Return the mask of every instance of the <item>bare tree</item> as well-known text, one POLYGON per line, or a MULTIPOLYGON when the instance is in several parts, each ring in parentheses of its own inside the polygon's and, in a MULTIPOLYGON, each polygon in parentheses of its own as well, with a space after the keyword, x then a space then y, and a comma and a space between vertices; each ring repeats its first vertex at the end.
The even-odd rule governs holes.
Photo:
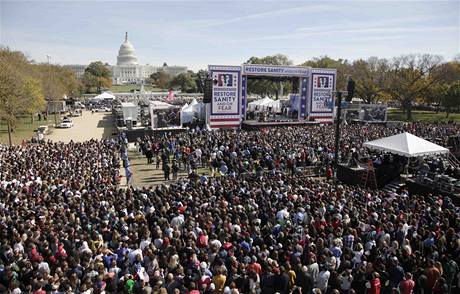
POLYGON ((371 103, 378 102, 383 95, 385 88, 385 80, 390 68, 388 60, 375 57, 371 57, 367 60, 363 60, 361 59, 354 61, 351 67, 351 73, 356 83, 356 96, 362 99, 367 103, 371 103))
POLYGON ((424 54, 422 55, 405 55, 393 58, 390 70, 387 76, 387 82, 386 91, 391 95, 393 99, 400 102, 402 107, 406 114, 408 120, 412 120, 412 111, 413 103, 418 99, 433 85, 442 80, 442 74, 438 69, 442 61, 442 57, 437 55, 424 54))

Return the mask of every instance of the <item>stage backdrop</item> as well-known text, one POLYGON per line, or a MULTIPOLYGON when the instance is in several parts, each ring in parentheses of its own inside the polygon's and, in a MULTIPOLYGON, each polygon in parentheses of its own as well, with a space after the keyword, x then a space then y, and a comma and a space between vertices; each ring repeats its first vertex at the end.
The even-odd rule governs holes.
POLYGON ((241 67, 237 66, 209 66, 209 71, 213 81, 213 88, 212 99, 210 107, 210 113, 209 117, 210 127, 213 128, 239 127, 241 118, 241 67))
POLYGON ((309 105, 310 110, 309 115, 310 118, 319 119, 325 119, 332 120, 333 118, 334 107, 335 103, 333 92, 335 90, 336 80, 336 70, 328 69, 312 69, 311 81, 309 105))

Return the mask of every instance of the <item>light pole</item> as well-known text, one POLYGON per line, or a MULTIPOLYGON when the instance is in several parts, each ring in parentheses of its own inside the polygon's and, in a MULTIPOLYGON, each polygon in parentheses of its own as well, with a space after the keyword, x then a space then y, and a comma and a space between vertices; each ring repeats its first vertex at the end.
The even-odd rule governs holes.
POLYGON ((337 91, 336 94, 337 102, 338 104, 337 109, 337 113, 336 117, 337 121, 336 120, 335 138, 334 169, 336 177, 337 177, 338 164, 339 164, 338 159, 339 151, 340 131, 341 115, 342 105, 341 107, 342 101, 342 94, 347 95, 347 91, 337 91))
POLYGON ((351 77, 348 77, 347 91, 336 91, 337 103, 338 103, 337 108, 337 114, 336 119, 337 117, 336 125, 335 136, 334 169, 335 176, 337 179, 337 174, 339 162, 338 158, 339 154, 340 132, 341 117, 342 103, 342 95, 346 95, 346 101, 349 102, 352 100, 354 92, 355 83, 351 77))

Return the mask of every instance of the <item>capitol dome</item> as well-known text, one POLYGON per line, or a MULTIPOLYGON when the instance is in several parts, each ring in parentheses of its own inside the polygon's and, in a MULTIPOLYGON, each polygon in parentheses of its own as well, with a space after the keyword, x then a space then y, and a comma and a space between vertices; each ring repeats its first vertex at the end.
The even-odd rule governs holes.
POLYGON ((118 53, 117 60, 117 65, 137 65, 138 63, 134 48, 132 44, 128 41, 128 37, 127 32, 125 36, 125 40, 121 45, 118 53))

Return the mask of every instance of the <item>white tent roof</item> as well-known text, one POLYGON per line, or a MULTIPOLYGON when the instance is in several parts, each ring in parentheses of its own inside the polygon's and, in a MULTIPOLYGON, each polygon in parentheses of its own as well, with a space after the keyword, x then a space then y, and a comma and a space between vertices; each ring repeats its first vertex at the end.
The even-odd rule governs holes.
POLYGON ((194 105, 198 104, 197 100, 195 99, 197 98, 193 98, 192 103, 191 101, 190 105, 194 105))
POLYGON ((175 106, 162 101, 151 101, 149 105, 151 109, 167 109, 175 107, 175 106))
POLYGON ((269 98, 270 97, 265 97, 265 98, 248 103, 251 105, 258 106, 260 106, 267 105, 274 102, 274 100, 269 98))
POLYGON ((439 154, 449 153, 449 150, 443 147, 418 137, 409 133, 405 132, 400 134, 364 143, 363 146, 369 148, 369 149, 385 151, 407 157, 415 157, 439 154))
POLYGON ((109 93, 105 92, 104 92, 99 95, 94 97, 93 99, 97 100, 104 99, 115 99, 115 96, 109 93))

